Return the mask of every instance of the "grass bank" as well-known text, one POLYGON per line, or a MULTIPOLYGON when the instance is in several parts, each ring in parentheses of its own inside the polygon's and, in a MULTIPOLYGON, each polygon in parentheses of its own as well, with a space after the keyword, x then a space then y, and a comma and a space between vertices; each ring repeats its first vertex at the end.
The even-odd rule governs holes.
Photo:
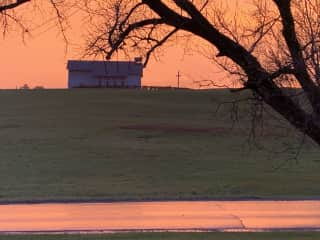
POLYGON ((263 123, 254 134, 251 130, 252 122, 250 106, 241 102, 236 108, 233 104, 222 105, 217 111, 220 102, 228 102, 234 98, 243 99, 246 95, 233 95, 225 90, 207 91, 179 91, 99 90, 84 89, 71 91, 63 90, 27 91, 0 91, 0 201, 101 200, 184 199, 258 197, 283 197, 287 198, 320 196, 320 170, 319 149, 307 140, 301 149, 298 161, 293 160, 301 141, 294 129, 285 127, 277 116, 265 116, 263 123))
POLYGON ((281 240, 310 240, 319 239, 320 233, 310 233, 306 232, 304 233, 149 233, 127 234, 119 234, 97 235, 28 235, 10 235, 6 236, 0 235, 0 240, 281 240))

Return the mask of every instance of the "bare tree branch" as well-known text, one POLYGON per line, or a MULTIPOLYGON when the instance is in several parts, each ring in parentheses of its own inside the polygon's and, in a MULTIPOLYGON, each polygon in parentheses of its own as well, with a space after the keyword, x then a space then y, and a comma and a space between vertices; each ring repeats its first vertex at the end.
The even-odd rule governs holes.
POLYGON ((307 66, 303 57, 302 51, 301 50, 302 48, 298 40, 295 27, 294 18, 292 14, 291 7, 291 0, 273 0, 277 5, 282 18, 283 28, 283 35, 285 39, 291 54, 293 60, 293 64, 296 70, 295 75, 297 79, 301 85, 303 89, 305 89, 306 93, 310 100, 312 105, 314 106, 315 113, 318 114, 320 113, 320 91, 315 85, 310 76, 307 70, 307 66))
POLYGON ((8 1, 4 1, 4 3, 1 3, 0 1, 0 12, 2 12, 8 10, 13 9, 25 3, 30 2, 30 0, 18 0, 10 2, 8 1))
POLYGON ((244 89, 250 89, 259 100, 269 105, 300 131, 307 135, 320 145, 320 94, 319 89, 320 63, 320 24, 316 24, 320 15, 317 11, 320 5, 313 2, 319 0, 303 0, 304 6, 297 0, 262 0, 256 1, 257 11, 250 16, 253 21, 248 26, 252 29, 241 28, 240 24, 234 21, 225 21, 225 17, 217 11, 211 11, 208 16, 206 9, 212 4, 208 1, 175 0, 171 1, 151 0, 138 0, 132 1, 114 0, 114 10, 113 17, 106 16, 105 25, 98 28, 96 33, 92 33, 87 50, 93 54, 104 53, 109 59, 117 50, 125 53, 130 49, 142 51, 146 56, 145 64, 147 64, 151 54, 168 42, 173 35, 179 36, 180 32, 187 33, 205 41, 218 53, 213 59, 217 62, 224 60, 220 64, 221 68, 238 78, 244 89), (312 108, 310 113, 282 88, 291 85, 296 86, 300 85, 307 97, 312 108))

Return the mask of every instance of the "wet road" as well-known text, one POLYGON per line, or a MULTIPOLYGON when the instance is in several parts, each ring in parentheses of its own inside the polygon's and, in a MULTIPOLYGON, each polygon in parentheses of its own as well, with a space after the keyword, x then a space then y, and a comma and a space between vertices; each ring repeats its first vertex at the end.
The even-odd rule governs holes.
POLYGON ((198 202, 144 202, 114 203, 48 204, 16 205, 0 205, 0 232, 40 232, 117 231, 166 230, 183 230, 187 231, 191 230, 246 231, 274 230, 295 229, 320 229, 320 201, 208 201, 198 202))

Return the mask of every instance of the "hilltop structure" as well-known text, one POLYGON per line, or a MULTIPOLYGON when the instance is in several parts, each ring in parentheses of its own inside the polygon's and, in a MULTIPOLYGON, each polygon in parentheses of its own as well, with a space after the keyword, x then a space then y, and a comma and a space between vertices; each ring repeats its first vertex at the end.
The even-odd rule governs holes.
POLYGON ((67 65, 68 73, 68 89, 77 88, 141 88, 141 79, 143 75, 143 67, 141 59, 136 57, 134 61, 85 61, 69 60, 67 65))

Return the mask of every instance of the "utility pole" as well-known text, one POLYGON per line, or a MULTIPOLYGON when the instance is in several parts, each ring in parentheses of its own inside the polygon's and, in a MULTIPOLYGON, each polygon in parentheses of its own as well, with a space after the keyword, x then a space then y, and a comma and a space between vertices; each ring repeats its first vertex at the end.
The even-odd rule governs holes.
POLYGON ((180 87, 180 78, 183 76, 179 73, 181 72, 179 70, 177 76, 176 74, 177 80, 177 85, 179 89, 180 87))

